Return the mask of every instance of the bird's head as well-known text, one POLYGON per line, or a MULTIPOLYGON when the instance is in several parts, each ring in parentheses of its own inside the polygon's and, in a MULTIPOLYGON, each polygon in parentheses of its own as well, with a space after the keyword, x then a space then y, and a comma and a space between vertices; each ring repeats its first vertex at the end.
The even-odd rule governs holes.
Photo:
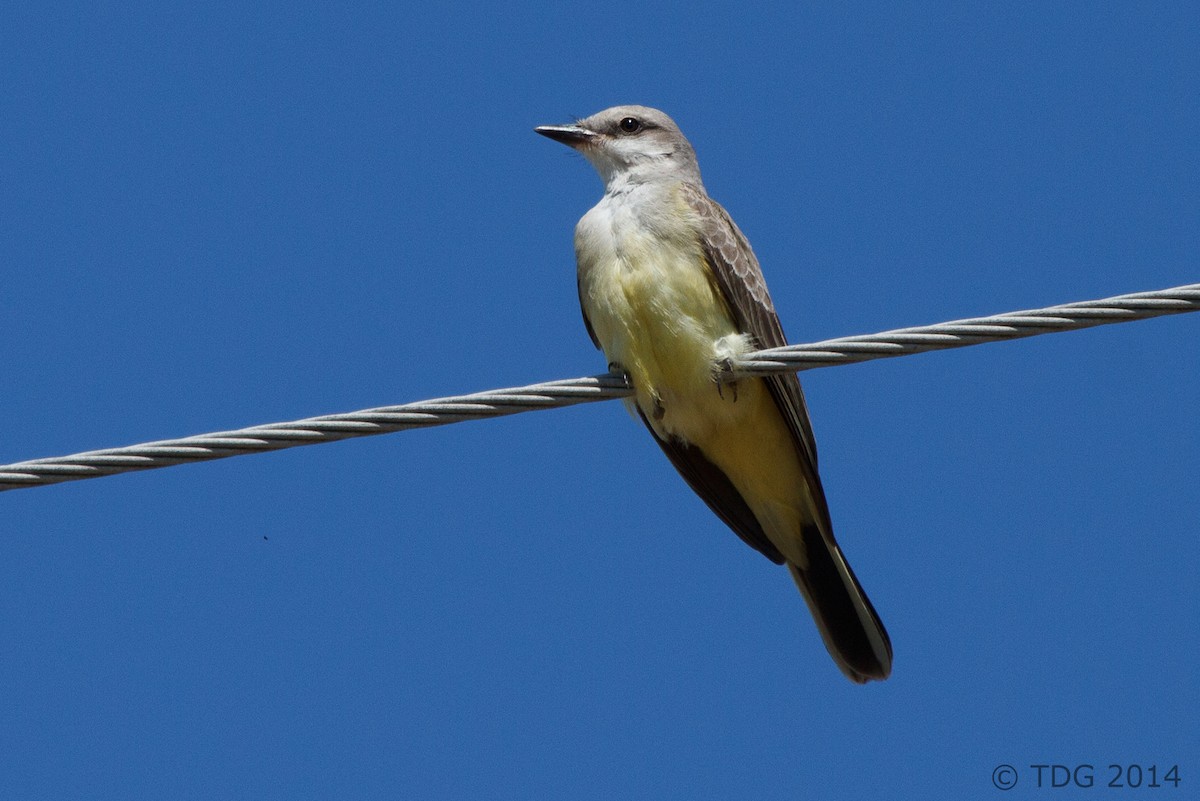
POLYGON ((700 185, 700 174, 694 150, 672 119, 659 110, 643 106, 625 105, 610 108, 568 125, 548 125, 535 128, 536 132, 572 147, 588 159, 600 174, 609 191, 625 185, 663 180, 684 181, 700 185))

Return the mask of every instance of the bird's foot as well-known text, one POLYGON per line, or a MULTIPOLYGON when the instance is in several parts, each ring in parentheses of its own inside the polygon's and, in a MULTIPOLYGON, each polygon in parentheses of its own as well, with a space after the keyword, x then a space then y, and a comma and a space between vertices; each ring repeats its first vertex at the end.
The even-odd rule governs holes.
POLYGON ((653 401, 652 418, 656 421, 661 421, 665 416, 665 408, 656 392, 653 396, 653 401))
POLYGON ((738 381, 728 379, 733 373, 734 364, 732 357, 724 357, 716 360, 714 364, 714 378, 719 396, 724 399, 724 391, 726 387, 731 391, 732 401, 736 403, 738 398, 738 381))

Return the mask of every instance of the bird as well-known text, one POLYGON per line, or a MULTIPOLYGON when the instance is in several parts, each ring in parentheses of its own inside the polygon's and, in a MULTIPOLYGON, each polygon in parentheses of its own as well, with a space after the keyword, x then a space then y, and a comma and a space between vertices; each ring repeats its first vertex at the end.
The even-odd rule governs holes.
POLYGON ((596 170, 605 184, 602 199, 578 221, 574 234, 579 299, 587 332, 613 372, 624 375, 633 387, 630 405, 682 477, 716 515, 744 541, 774 563, 787 566, 837 667, 856 684, 889 677, 893 648, 883 624, 838 545, 818 471, 815 439, 800 383, 795 373, 721 381, 739 355, 788 344, 756 256, 732 217, 705 191, 694 149, 675 122, 664 112, 641 105, 620 105, 568 124, 537 126, 535 132, 577 150, 596 170))

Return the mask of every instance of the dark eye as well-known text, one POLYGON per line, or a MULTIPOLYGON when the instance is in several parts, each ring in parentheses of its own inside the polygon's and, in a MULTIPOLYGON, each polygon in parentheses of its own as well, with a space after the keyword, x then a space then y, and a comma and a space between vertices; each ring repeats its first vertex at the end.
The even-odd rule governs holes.
POLYGON ((620 120, 619 126, 622 131, 629 134, 636 133, 642 129, 642 123, 637 119, 633 117, 627 117, 620 120))

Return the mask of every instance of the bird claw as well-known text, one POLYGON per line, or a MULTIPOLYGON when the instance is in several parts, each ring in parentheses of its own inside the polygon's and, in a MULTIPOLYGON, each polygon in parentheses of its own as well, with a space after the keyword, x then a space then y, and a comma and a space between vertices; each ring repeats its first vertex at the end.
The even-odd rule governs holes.
MULTIPOLYGON (((656 421, 661 421, 665 416, 665 408, 657 392, 652 392, 652 396, 653 406, 649 413, 650 418, 656 421)), ((608 367, 610 374, 622 377, 626 384, 632 387, 633 383, 630 375, 621 363, 615 362, 609 362, 608 367)))
POLYGON ((730 388, 733 402, 737 402, 738 398, 738 381, 727 379, 733 372, 733 360, 728 357, 718 359, 715 363, 714 378, 719 396, 724 400, 724 387, 728 386, 730 388))
POLYGON ((653 398, 653 403, 652 416, 655 421, 661 421, 665 416, 665 408, 662 403, 660 398, 655 394, 653 398))

